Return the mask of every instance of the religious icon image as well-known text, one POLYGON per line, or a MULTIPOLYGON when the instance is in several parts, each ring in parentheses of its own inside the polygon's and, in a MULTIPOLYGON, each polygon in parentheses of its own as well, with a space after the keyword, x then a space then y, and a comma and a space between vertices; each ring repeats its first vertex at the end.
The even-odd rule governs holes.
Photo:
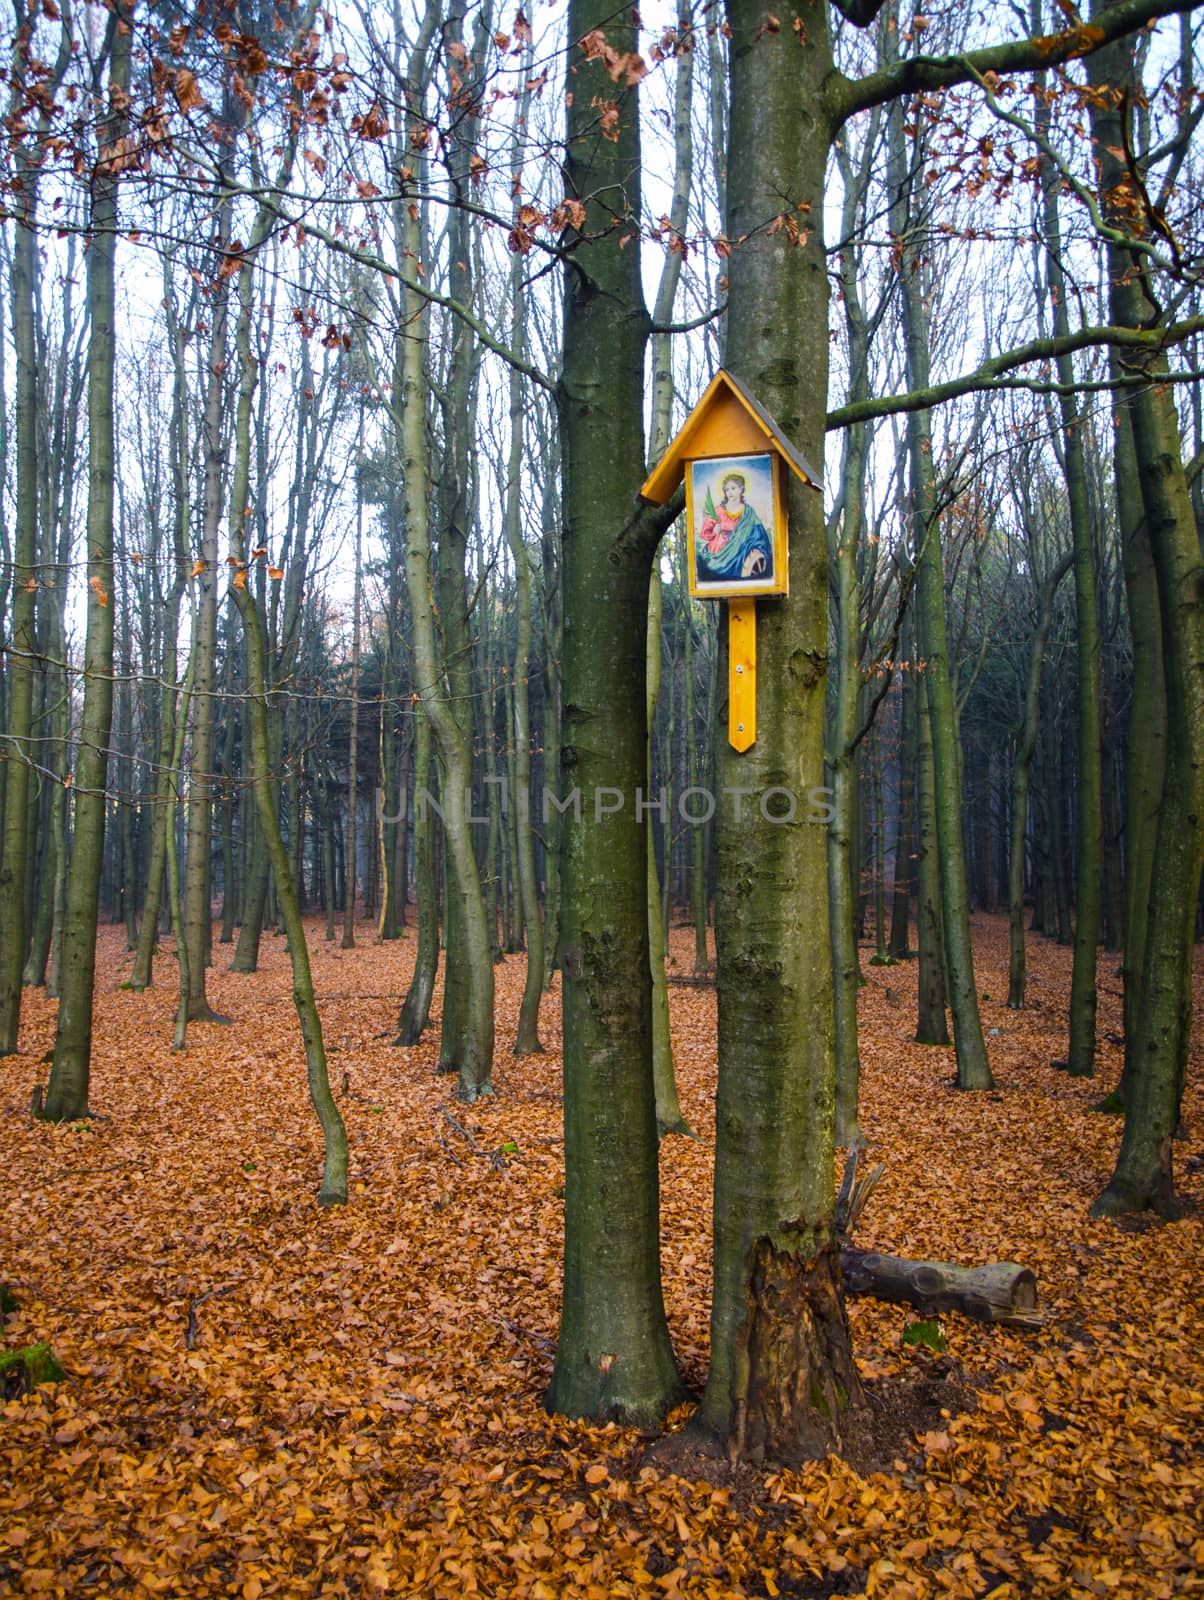
POLYGON ((772 592, 777 586, 774 528, 777 522, 776 491, 773 457, 769 453, 690 462, 688 468, 694 542, 693 555, 695 592, 772 592))

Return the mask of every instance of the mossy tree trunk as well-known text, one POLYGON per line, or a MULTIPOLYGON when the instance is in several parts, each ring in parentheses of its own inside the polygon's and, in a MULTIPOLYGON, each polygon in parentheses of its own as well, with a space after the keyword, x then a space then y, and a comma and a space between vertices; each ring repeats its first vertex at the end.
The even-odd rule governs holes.
POLYGON ((916 702, 917 688, 914 669, 914 627, 909 619, 900 631, 904 664, 901 673, 900 744, 898 774, 898 804, 891 925, 889 953, 896 961, 910 958, 910 914, 915 882, 916 816, 916 702))
MULTIPOLYGON (((1175 1207, 1172 1158, 1192 1023, 1191 978, 1196 905, 1204 859, 1204 560, 1182 463, 1178 421, 1170 389, 1160 382, 1166 356, 1154 353, 1144 359, 1149 385, 1130 392, 1129 416, 1158 595, 1166 721, 1166 766, 1158 814, 1139 993, 1129 1063, 1124 1134, 1116 1168, 1094 1209, 1100 1216, 1147 1208, 1170 1215, 1175 1207)), ((1129 179, 1122 154, 1130 134, 1121 128, 1134 86, 1133 47, 1121 43, 1098 52, 1089 62, 1091 128, 1106 216, 1115 234, 1109 250, 1110 306, 1113 320, 1125 326, 1148 326, 1158 321, 1157 300, 1148 279, 1149 264, 1141 252, 1144 211, 1134 213, 1127 201, 1129 179)))
MULTIPOLYGON (((38 393, 36 309, 38 250, 35 232, 38 187, 36 163, 19 142, 16 153, 21 176, 15 199, 16 216, 9 281, 16 366, 16 526, 13 553, 11 633, 4 666, 9 680, 6 735, 3 747, 5 774, 2 853, 0 857, 0 1056, 17 1050, 27 938, 26 874, 33 755, 29 742, 33 727, 36 639, 36 608, 38 584, 38 393)), ((13 93, 19 108, 23 104, 29 42, 19 39, 12 60, 13 93)))
MULTIPOLYGON (((403 511, 406 534, 405 570, 411 609, 416 683, 440 758, 443 833, 448 857, 448 950, 441 1065, 448 1063, 448 1045, 455 1047, 459 1097, 470 1102, 490 1092, 494 1038, 492 946, 471 829, 472 738, 469 666, 464 561, 467 537, 467 469, 462 452, 447 464, 441 562, 441 621, 450 662, 446 681, 438 659, 433 596, 427 417, 427 351, 429 311, 418 289, 404 288, 405 325, 399 329, 393 392, 403 478, 403 511), (450 982, 454 978, 466 984, 463 1032, 449 1038, 450 982)), ((437 20, 430 6, 410 61, 408 131, 418 149, 426 135, 422 112, 422 84, 429 39, 437 20)), ((419 211, 402 198, 397 207, 407 278, 424 256, 419 211)), ((449 385, 467 399, 469 330, 461 325, 449 385)), ((466 419, 447 406, 454 432, 448 443, 449 455, 466 419)), ((452 257, 466 272, 471 253, 452 244, 452 257)), ((453 212, 450 226, 466 226, 463 213, 453 212)))
MULTIPOLYGON (((821 1454, 840 1445, 842 1414, 859 1394, 842 1299, 834 1227, 833 1147, 834 1105, 833 1003, 825 832, 807 817, 806 794, 823 773, 828 573, 822 498, 792 478, 789 489, 790 597, 757 601, 757 740, 740 756, 726 742, 726 706, 716 708, 717 788, 753 790, 741 820, 727 794, 716 816, 719 1075, 716 1128, 711 1366, 696 1426, 742 1457, 780 1461, 821 1454)), ((822 236, 823 176, 832 129, 823 95, 831 60, 826 4, 789 4, 771 33, 755 0, 730 0, 729 171, 726 235, 732 240, 726 361, 810 461, 822 460, 827 366, 827 285, 822 236), (767 223, 783 214, 800 226, 769 229, 767 223)), ((726 639, 718 679, 726 682, 726 639)))
MULTIPOLYGON (((574 90, 567 112, 566 191, 585 210, 565 268, 564 357, 559 389, 564 501, 564 634, 561 766, 562 795, 579 797, 562 822, 562 949, 566 1182, 564 1276, 559 1338, 547 1406, 571 1416, 655 1426, 684 1394, 669 1341, 660 1277, 658 1145, 652 1075, 646 831, 635 815, 635 791, 643 785, 646 759, 645 656, 649 573, 660 529, 637 503, 643 463, 643 363, 649 324, 643 298, 638 250, 623 247, 628 234, 639 235, 640 180, 639 87, 617 86, 599 60, 588 60, 574 45, 574 90), (610 138, 598 138, 596 97, 618 110, 610 138)), ((575 42, 604 27, 608 44, 623 54, 639 48, 636 27, 602 0, 570 0, 569 37, 575 42)))
MULTIPOLYGON (((949 999, 953 1017, 958 1086, 964 1089, 985 1089, 994 1086, 980 1018, 969 925, 969 901, 961 812, 961 787, 956 714, 948 653, 941 526, 935 502, 930 413, 918 409, 909 413, 907 427, 917 548, 917 614, 933 755, 933 797, 939 861, 942 924, 949 999)), ((912 210, 902 108, 896 104, 890 112, 890 161, 893 193, 892 226, 901 243, 899 270, 909 386, 919 390, 929 385, 929 321, 925 293, 926 266, 921 250, 920 219, 912 210)))
POLYGON ((1021 1010, 1025 1007, 1027 972, 1024 926, 1024 872, 1029 803, 1030 770, 1037 739, 1040 709, 1040 691, 1048 638, 1052 622, 1054 600, 1058 586, 1070 567, 1073 557, 1068 554, 1040 583, 1037 627, 1031 644, 1023 716, 1017 736, 1012 779, 1012 807, 1009 864, 1009 982, 1008 1007, 1021 1010))
MULTIPOLYGON (((113 567, 115 314, 115 274, 120 164, 98 159, 91 182, 88 300, 90 324, 88 398, 87 614, 84 662, 84 698, 74 785, 75 827, 63 927, 61 989, 52 1066, 42 1114, 47 1121, 65 1121, 87 1116, 98 905, 103 856, 107 776, 113 697, 113 567)), ((109 107, 97 133, 102 147, 113 148, 123 131, 130 81, 132 31, 112 14, 106 41, 109 57, 109 107)))
MULTIPOLYGON (((233 563, 230 593, 242 620, 246 662, 251 779, 260 831, 275 881, 279 910, 287 938, 295 1005, 303 1041, 309 1092, 324 1138, 323 1176, 317 1202, 325 1207, 347 1203, 349 1153, 345 1126, 330 1089, 320 1017, 314 992, 305 933, 279 817, 279 790, 272 773, 277 770, 267 704, 269 692, 267 632, 260 607, 248 582, 247 526, 251 500, 252 410, 259 364, 251 349, 252 295, 257 256, 276 214, 268 202, 263 203, 254 221, 237 282, 238 311, 234 347, 239 383, 233 436, 234 458, 231 486, 230 551, 233 563)), ((280 154, 276 189, 288 186, 299 132, 294 129, 280 154)), ((312 11, 300 21, 308 28, 312 11)))
MULTIPOLYGON (((521 494, 524 445, 523 375, 513 366, 509 374, 509 407, 510 435, 505 520, 506 534, 515 568, 516 607, 512 689, 515 780, 509 803, 514 809, 518 885, 526 944, 526 973, 514 1048, 516 1057, 542 1052, 538 1023, 544 976, 544 929, 537 886, 531 804, 531 739, 529 678, 532 637, 532 584, 529 555, 523 534, 521 494)), ((526 348, 526 322, 522 256, 516 252, 511 271, 511 346, 521 358, 526 348)), ((512 173, 517 208, 521 191, 522 164, 517 132, 512 154, 512 173)), ((515 129, 525 129, 531 90, 522 88, 515 129)), ((528 43, 528 66, 532 65, 531 47, 528 43)), ((524 86, 532 80, 524 71, 524 86)))
MULTIPOLYGON (((1061 431, 1061 457, 1071 526, 1075 593, 1078 730, 1076 808, 1077 830, 1074 949, 1071 986, 1067 1066, 1072 1076, 1094 1075, 1097 1007, 1096 968, 1102 912, 1101 681, 1095 525, 1088 488, 1083 435, 1086 419, 1081 403, 1072 391, 1075 377, 1073 358, 1068 353, 1057 358, 1061 431)), ((1071 332, 1066 279, 1062 261, 1062 239, 1058 198, 1063 179, 1048 161, 1042 168, 1042 221, 1047 254, 1047 290, 1054 337, 1064 338, 1071 332)), ((1048 130, 1049 107, 1039 94, 1034 100, 1039 131, 1048 130)))
POLYGON ((439 960, 439 913, 435 874, 433 829, 430 809, 423 797, 431 783, 431 730, 424 712, 420 706, 414 709, 415 731, 415 792, 418 797, 412 827, 414 846, 418 926, 418 940, 415 965, 408 991, 400 1011, 396 1044, 407 1046, 416 1044, 427 1026, 439 960))

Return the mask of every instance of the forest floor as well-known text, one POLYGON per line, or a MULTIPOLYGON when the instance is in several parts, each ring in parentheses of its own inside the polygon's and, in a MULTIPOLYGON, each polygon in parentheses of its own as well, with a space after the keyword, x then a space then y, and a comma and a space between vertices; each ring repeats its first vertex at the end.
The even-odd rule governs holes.
MULTIPOLYGON (((1071 951, 1030 937, 1031 1010, 1006 1011, 1006 926, 978 917, 975 948, 997 1093, 955 1093, 951 1051, 913 1045, 915 965, 869 968, 861 1000, 864 1128, 886 1171, 856 1240, 897 1254, 960 1261, 1017 1260, 1035 1269, 1048 1322, 1038 1333, 992 1328, 947 1315, 948 1357, 900 1348, 907 1308, 855 1300, 849 1308, 858 1361, 871 1385, 930 1365, 931 1419, 881 1472, 861 1474, 834 1458, 803 1469, 692 1481, 643 1463, 647 1437, 548 1417, 541 1408, 557 1329, 563 1172, 558 1000, 545 1003, 544 1056, 516 1062, 509 1054, 524 972, 521 956, 498 970, 497 1098, 465 1109, 434 1070, 435 1035, 409 1051, 389 1044, 415 941, 340 950, 310 930, 331 1069, 353 1147, 350 1205, 327 1213, 315 1206, 321 1162, 281 940, 265 937, 259 975, 235 978, 218 946, 209 997, 233 1024, 192 1027, 186 1054, 170 1053, 175 964, 161 957, 154 991, 121 991, 130 966, 119 929, 102 932, 90 1121, 60 1128, 32 1122, 27 1108, 53 1035, 52 1003, 29 994, 20 1055, 0 1060, 0 1277, 20 1302, 0 1334, 0 1350, 47 1339, 70 1376, 0 1407, 0 1593, 86 1596, 600 1596, 1141 1596, 1204 1595, 1203 1112, 1199 1045, 1176 1167, 1189 1212, 1176 1224, 1090 1222, 1086 1211, 1112 1170, 1121 1123, 1090 1108, 1119 1075, 1120 987, 1112 957, 1101 958, 1100 1076, 1073 1081, 1049 1064, 1062 1053, 1071 951)), ((706 1372, 715 1005, 713 989, 670 989, 682 1106, 701 1139, 670 1138, 662 1148, 664 1278, 672 1334, 687 1381, 699 1388, 706 1372)), ((688 933, 673 946, 687 972, 688 933)))

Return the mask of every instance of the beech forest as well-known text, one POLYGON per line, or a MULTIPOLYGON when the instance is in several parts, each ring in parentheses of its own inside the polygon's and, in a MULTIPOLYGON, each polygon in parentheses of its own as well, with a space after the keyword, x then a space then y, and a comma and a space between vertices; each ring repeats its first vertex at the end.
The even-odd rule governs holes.
POLYGON ((782 0, 198 0, 0 0, 0 1595, 776 1600, 1120 1600, 1204 1596, 1204 1096, 1198 1015, 1204 996, 1204 19, 1192 0, 782 0))

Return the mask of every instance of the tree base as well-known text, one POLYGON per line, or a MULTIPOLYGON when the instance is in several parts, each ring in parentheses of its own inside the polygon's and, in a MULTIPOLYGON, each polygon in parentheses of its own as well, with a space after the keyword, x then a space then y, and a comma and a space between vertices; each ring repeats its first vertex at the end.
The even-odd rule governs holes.
POLYGON ((733 1407, 725 1441, 732 1460, 790 1465, 840 1451, 846 1425, 863 1404, 863 1392, 854 1361, 842 1292, 840 1254, 834 1242, 809 1259, 789 1250, 779 1251, 767 1237, 754 1243, 747 1293, 748 1313, 734 1353, 733 1407))
POLYGON ((1095 1219, 1108 1219, 1150 1211, 1167 1221, 1178 1220, 1183 1213, 1183 1208, 1175 1193, 1173 1179, 1169 1173, 1160 1171, 1141 1184, 1113 1178, 1090 1209, 1089 1216, 1095 1219))
POLYGON ((462 1076, 457 1084, 456 1095, 457 1100, 470 1105, 483 1098, 495 1096, 495 1091, 489 1081, 479 1084, 467 1083, 462 1076))
MULTIPOLYGON (((225 1026, 231 1026, 234 1019, 224 1014, 218 1013, 206 1002, 199 1005, 194 1005, 189 1007, 187 1019, 188 1023, 210 1023, 225 1026)), ((230 967, 231 972, 237 970, 234 966, 230 967)))

